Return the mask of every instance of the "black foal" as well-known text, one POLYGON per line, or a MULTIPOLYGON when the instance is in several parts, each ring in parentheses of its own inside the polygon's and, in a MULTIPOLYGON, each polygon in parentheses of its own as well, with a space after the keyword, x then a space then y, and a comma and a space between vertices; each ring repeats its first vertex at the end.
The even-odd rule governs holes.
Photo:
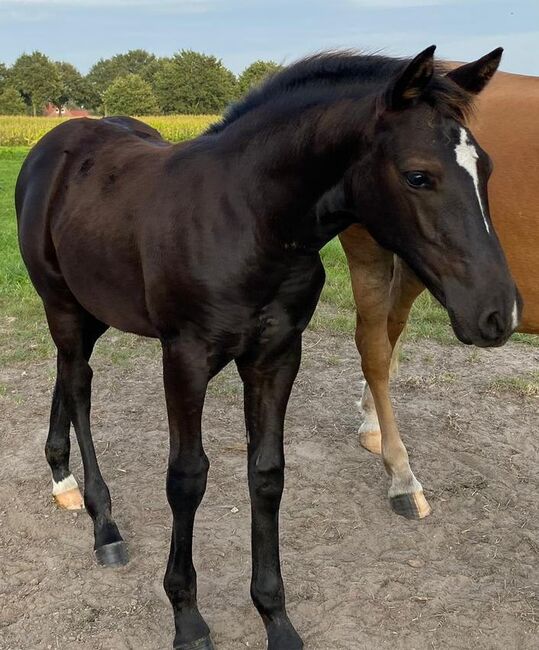
MULTIPOLYGON (((301 336, 314 311, 325 278, 318 251, 329 239, 360 218, 378 241, 400 254, 453 313, 463 336, 478 340, 478 318, 496 300, 499 344, 510 334, 516 292, 488 216, 486 197, 488 159, 462 124, 472 96, 496 70, 499 53, 449 78, 434 72, 432 47, 410 61, 342 54, 316 57, 296 65, 311 77, 309 85, 283 83, 281 92, 258 91, 234 109, 233 121, 184 145, 168 145, 151 129, 131 119, 74 120, 55 128, 34 147, 22 168, 15 193, 21 250, 32 280, 43 301, 51 333, 58 350, 58 373, 46 450, 59 504, 76 507, 78 489, 69 469, 69 421, 73 423, 83 459, 86 507, 94 523, 96 556, 102 564, 115 565, 127 561, 126 546, 112 517, 110 495, 98 467, 90 431, 91 349, 108 326, 161 339, 164 382, 170 430, 167 494, 173 515, 173 533, 164 585, 173 607, 176 630, 174 648, 185 650, 213 648, 208 629, 197 607, 195 569, 192 562, 192 538, 195 514, 205 491, 209 463, 202 444, 201 417, 208 381, 233 359, 244 383, 248 452, 248 472, 252 509, 252 596, 266 626, 269 650, 294 650, 303 646, 287 615, 279 560, 278 515, 284 480, 283 426, 288 397, 301 360, 301 336), (339 184, 347 209, 328 209, 327 193, 339 184), (327 67, 344 81, 337 90, 323 79, 327 67), (464 167, 456 152, 459 145, 469 154, 464 167)), ((294 72, 294 66, 282 73, 285 83, 294 72)))

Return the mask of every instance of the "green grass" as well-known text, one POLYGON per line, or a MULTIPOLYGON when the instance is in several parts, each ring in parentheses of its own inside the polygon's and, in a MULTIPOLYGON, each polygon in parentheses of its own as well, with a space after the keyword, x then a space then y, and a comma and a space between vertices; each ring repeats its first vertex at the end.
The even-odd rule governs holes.
POLYGON ((13 198, 16 177, 27 152, 26 148, 18 147, 0 148, 0 335, 2 342, 0 346, 0 364, 48 355, 52 350, 40 303, 29 281, 20 257, 17 240, 13 198))
MULTIPOLYGON (((0 365, 45 358, 53 355, 53 348, 46 324, 41 303, 30 282, 19 254, 13 199, 15 183, 21 165, 28 151, 26 147, 0 147, 0 365)), ((327 278, 320 303, 311 325, 314 330, 352 333, 355 325, 355 309, 345 256, 338 240, 333 240, 322 251, 327 278)), ((446 313, 426 291, 415 303, 407 331, 407 337, 416 340, 428 338, 445 343, 455 343, 456 339, 452 333, 446 313)), ((155 346, 135 338, 114 332, 107 335, 98 349, 114 363, 122 364, 136 354, 153 354, 155 346)), ((517 334, 513 338, 517 341, 539 346, 539 337, 517 334)))
POLYGON ((496 378, 489 383, 489 390, 495 392, 510 392, 525 397, 539 396, 539 371, 534 371, 519 376, 503 377, 496 378))

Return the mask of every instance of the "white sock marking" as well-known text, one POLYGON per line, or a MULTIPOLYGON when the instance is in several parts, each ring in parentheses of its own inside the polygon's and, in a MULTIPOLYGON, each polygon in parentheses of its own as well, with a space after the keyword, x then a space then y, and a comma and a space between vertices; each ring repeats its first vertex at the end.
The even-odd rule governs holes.
POLYGON ((56 496, 60 494, 68 491, 72 489, 79 488, 76 480, 72 474, 71 474, 61 481, 57 483, 53 480, 53 496, 56 496))
POLYGON ((364 419, 359 429, 359 433, 380 432, 380 426, 378 418, 376 412, 364 412, 364 419))
POLYGON ((483 219, 487 231, 490 235, 490 229, 485 214, 482 200, 479 191, 479 185, 477 167, 477 162, 478 156, 477 151, 471 142, 469 142, 467 133, 465 129, 461 127, 460 132, 460 142, 455 148, 457 163, 468 172, 472 179, 480 207, 483 219))
POLYGON ((359 433, 378 432, 380 431, 380 426, 377 414, 371 393, 367 383, 365 381, 361 403, 357 402, 358 409, 364 414, 364 419, 359 429, 359 433))
POLYGON ((391 498, 403 494, 411 494, 419 492, 423 490, 420 482, 416 478, 410 469, 408 467, 408 472, 403 474, 403 476, 393 476, 392 478, 390 487, 388 491, 388 497, 391 498))
POLYGON ((512 312, 512 327, 513 331, 517 326, 518 324, 518 310, 517 301, 515 300, 512 312))

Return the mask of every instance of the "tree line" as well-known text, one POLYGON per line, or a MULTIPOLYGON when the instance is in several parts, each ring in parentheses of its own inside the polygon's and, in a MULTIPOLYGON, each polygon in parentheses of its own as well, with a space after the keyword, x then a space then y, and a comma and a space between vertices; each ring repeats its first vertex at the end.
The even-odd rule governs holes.
POLYGON ((0 62, 0 114, 26 114, 41 115, 45 106, 50 103, 60 111, 64 107, 78 106, 101 115, 120 114, 140 115, 147 114, 192 114, 219 113, 229 104, 267 76, 279 70, 281 66, 272 61, 256 61, 250 65, 237 77, 225 67, 220 59, 190 50, 182 50, 170 57, 159 58, 141 48, 95 62, 88 74, 83 75, 71 63, 52 60, 43 53, 36 51, 30 54, 23 54, 9 67, 0 62))

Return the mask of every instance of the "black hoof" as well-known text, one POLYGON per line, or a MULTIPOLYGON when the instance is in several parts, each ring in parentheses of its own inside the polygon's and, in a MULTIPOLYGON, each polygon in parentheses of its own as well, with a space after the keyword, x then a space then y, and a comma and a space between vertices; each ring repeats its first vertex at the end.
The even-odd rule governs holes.
POLYGON ((409 519, 419 520, 425 518, 430 514, 431 510, 422 492, 418 492, 414 493, 397 495, 390 498, 390 505, 394 512, 409 519))
POLYGON ((128 554, 127 545, 123 540, 113 543, 107 544, 95 549, 95 553, 98 564, 102 566, 113 567, 117 567, 125 565, 128 563, 128 554))
POLYGON ((207 636, 194 641, 174 646, 174 650, 214 650, 214 647, 210 637, 207 636))

